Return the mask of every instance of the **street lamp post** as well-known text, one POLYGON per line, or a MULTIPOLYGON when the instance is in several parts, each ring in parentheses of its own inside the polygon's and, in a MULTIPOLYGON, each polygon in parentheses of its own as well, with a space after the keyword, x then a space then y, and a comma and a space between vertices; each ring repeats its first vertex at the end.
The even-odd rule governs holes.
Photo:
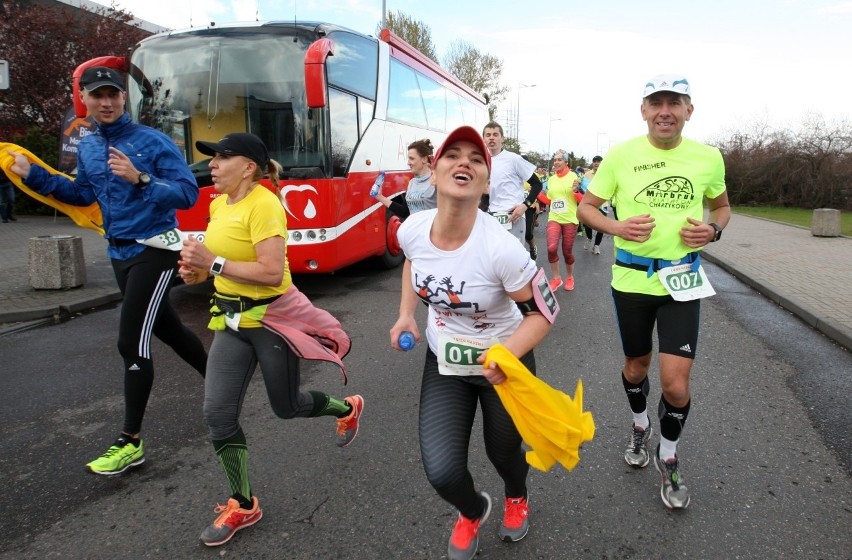
POLYGON ((520 125, 520 93, 521 89, 525 88, 529 88, 536 87, 536 84, 527 85, 519 83, 518 86, 517 100, 516 121, 515 135, 520 147, 519 123, 520 125))
POLYGON ((547 171, 549 176, 551 161, 551 139, 552 123, 556 121, 561 121, 561 118, 551 118, 549 123, 548 138, 548 147, 547 151, 548 161, 547 171))
POLYGON ((597 146, 596 155, 601 155, 601 147, 600 138, 601 136, 605 136, 608 134, 605 132, 597 132, 596 144, 597 146))

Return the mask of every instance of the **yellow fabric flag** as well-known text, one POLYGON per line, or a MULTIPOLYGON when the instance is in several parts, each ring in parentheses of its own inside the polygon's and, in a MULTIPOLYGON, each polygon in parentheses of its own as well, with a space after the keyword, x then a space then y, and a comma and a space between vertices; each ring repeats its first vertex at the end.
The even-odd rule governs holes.
POLYGON ((102 214, 99 205, 95 202, 85 207, 68 204, 55 199, 52 195, 41 195, 26 186, 18 175, 11 171, 11 167, 14 163, 14 158, 7 150, 25 155, 29 161, 42 167, 52 174, 58 174, 74 180, 70 177, 52 168, 26 149, 13 143, 0 142, 0 166, 12 182, 21 190, 30 196, 56 209, 71 218, 78 226, 94 230, 104 235, 102 214))
POLYGON ((579 461, 579 449, 581 444, 592 439, 596 430, 591 412, 583 410, 583 394, 582 381, 578 380, 574 399, 537 378, 512 354, 502 345, 496 344, 487 351, 485 361, 496 363, 508 377, 504 382, 494 386, 497 393, 524 441, 532 449, 526 453, 526 461, 534 468, 546 472, 557 462, 570 471, 579 461))

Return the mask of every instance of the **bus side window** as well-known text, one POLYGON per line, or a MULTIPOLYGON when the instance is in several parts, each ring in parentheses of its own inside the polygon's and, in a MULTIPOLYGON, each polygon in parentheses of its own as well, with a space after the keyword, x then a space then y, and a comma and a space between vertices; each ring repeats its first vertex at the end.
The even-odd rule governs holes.
POLYGON ((332 167, 333 176, 345 176, 359 136, 358 121, 358 104, 357 97, 329 87, 329 112, 331 127, 331 145, 332 167))

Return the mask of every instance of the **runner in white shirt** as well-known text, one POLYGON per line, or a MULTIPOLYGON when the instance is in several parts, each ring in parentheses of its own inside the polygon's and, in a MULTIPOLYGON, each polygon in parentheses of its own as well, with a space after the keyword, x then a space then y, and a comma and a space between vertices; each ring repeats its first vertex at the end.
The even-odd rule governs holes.
POLYGON ((440 496, 460 511, 447 547, 449 560, 472 560, 477 553, 479 528, 491 511, 491 500, 487 493, 477 490, 468 465, 468 447, 477 407, 481 407, 486 454, 502 478, 505 493, 504 518, 498 534, 506 541, 518 541, 528 533, 527 479, 528 469, 521 437, 492 384, 504 381, 505 375, 496 364, 480 364, 486 349, 499 341, 535 373, 534 348, 548 332, 552 323, 540 310, 548 306, 535 304, 534 286, 546 285, 524 246, 511 242, 511 236, 497 221, 478 209, 480 198, 487 188, 492 159, 477 130, 464 126, 452 132, 434 156, 432 180, 437 189, 438 207, 411 215, 401 226, 397 235, 405 256, 399 318, 390 331, 392 347, 399 349, 398 339, 403 332, 410 331, 419 342, 420 333, 414 316, 421 300, 429 306, 427 334, 428 343, 420 393, 419 432, 421 454, 427 479, 440 496))
POLYGON ((502 126, 492 120, 483 128, 483 138, 491 157, 491 171, 489 191, 489 204, 488 211, 524 245, 526 229, 525 213, 533 204, 542 188, 541 181, 534 172, 536 166, 517 154, 503 149, 504 137, 502 126), (524 191, 524 182, 528 182, 531 187, 529 193, 524 191))

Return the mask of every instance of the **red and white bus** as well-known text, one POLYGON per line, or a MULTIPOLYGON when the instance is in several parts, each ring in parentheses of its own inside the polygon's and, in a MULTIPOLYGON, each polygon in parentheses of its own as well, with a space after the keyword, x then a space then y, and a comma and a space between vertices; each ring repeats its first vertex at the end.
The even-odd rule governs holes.
MULTIPOLYGON (((162 33, 143 40, 132 49, 128 57, 103 57, 84 62, 74 73, 75 101, 80 74, 91 65, 108 65, 128 72, 128 110, 135 120, 166 132, 183 150, 202 190, 197 205, 178 214, 180 229, 202 237, 208 220, 210 201, 218 195, 209 182, 208 158, 193 149, 196 140, 217 141, 230 132, 251 132, 263 139, 273 158, 285 167, 280 184, 288 222, 288 257, 292 272, 330 272, 373 256, 389 268, 404 260, 394 237, 398 221, 368 194, 379 171, 386 171, 383 194, 401 196, 411 176, 407 166, 407 145, 418 138, 430 138, 437 147, 450 131, 464 123, 481 130, 488 116, 484 99, 403 40, 384 29, 379 40, 336 25, 312 22, 272 22, 221 26, 162 33)), ((85 116, 85 107, 79 102, 76 110, 85 116)))

